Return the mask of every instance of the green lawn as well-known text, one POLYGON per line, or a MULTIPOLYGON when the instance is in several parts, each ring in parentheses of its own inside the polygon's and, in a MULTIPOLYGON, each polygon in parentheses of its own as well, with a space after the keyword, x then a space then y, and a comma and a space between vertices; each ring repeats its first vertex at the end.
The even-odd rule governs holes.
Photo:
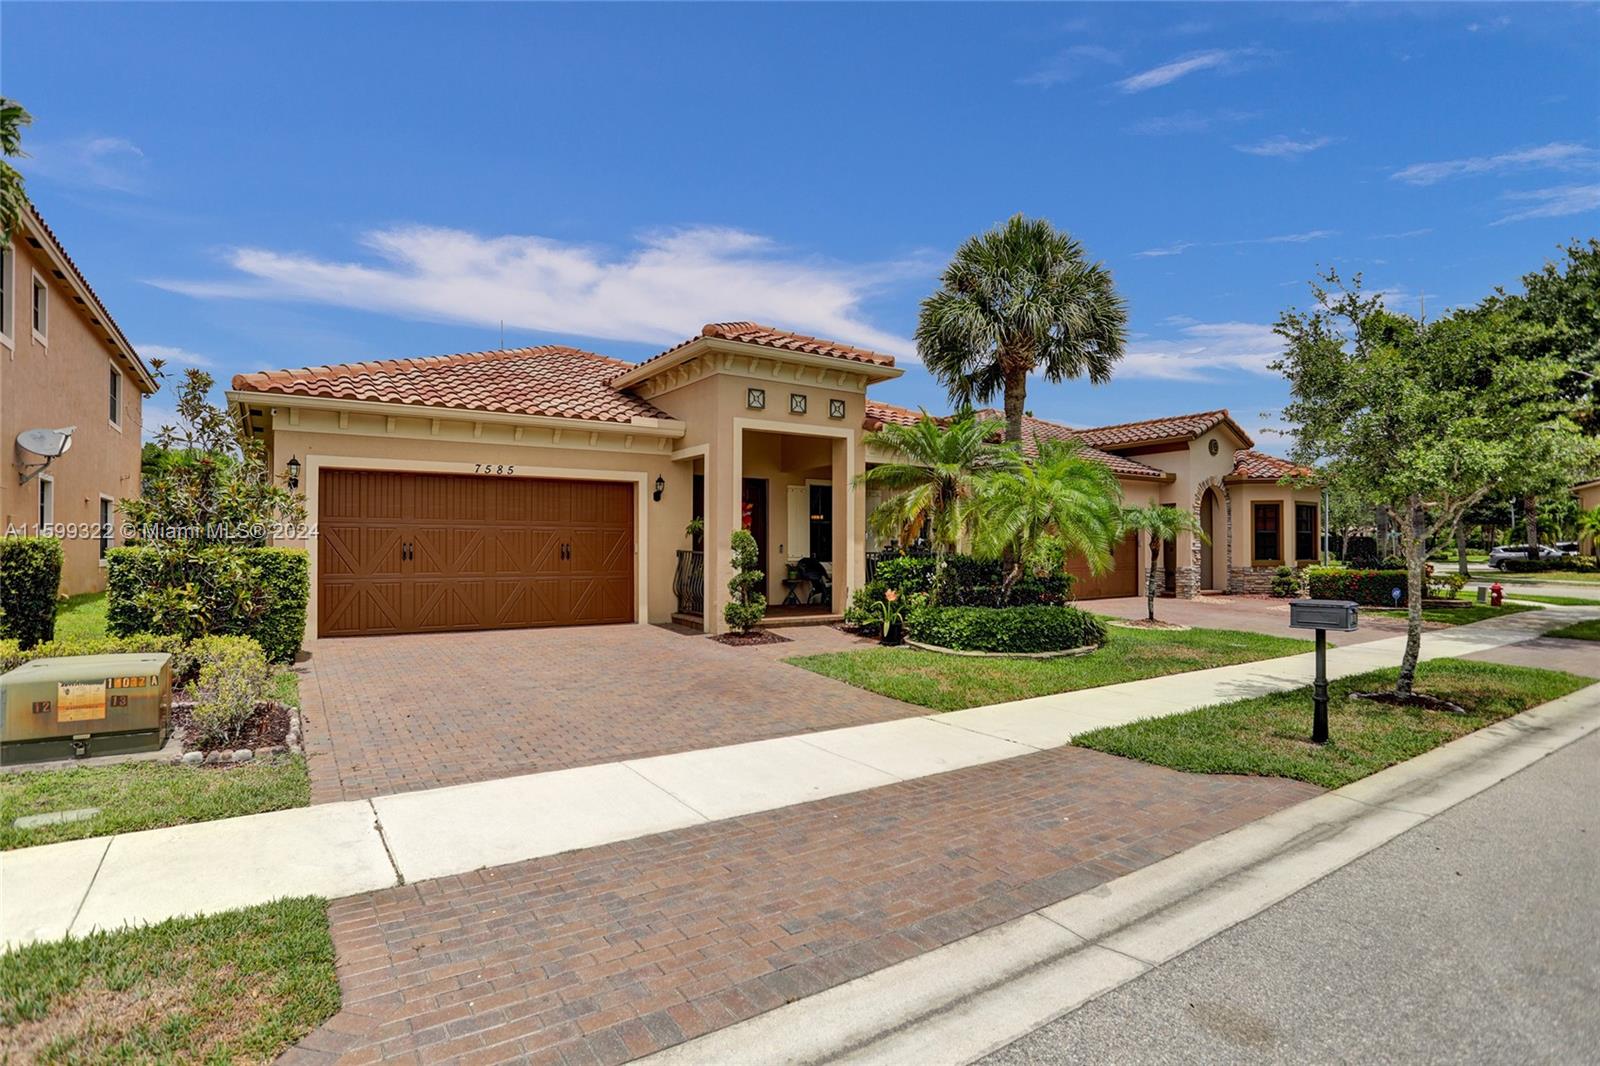
MULTIPOLYGON (((310 788, 304 758, 295 754, 264 758, 238 766, 203 769, 161 762, 138 762, 48 770, 19 770, 0 774, 0 850, 203 821, 309 805, 310 788), (19 816, 100 807, 100 814, 86 820, 20 829, 13 824, 19 816)), ((298 707, 297 675, 284 668, 275 675, 269 696, 298 707)))
POLYGON ((1076 745, 1188 772, 1288 777, 1333 789, 1420 754, 1481 727, 1589 685, 1594 681, 1561 672, 1465 660, 1442 659, 1419 664, 1416 690, 1455 702, 1469 710, 1466 716, 1352 700, 1347 693, 1391 688, 1398 670, 1384 669, 1336 681, 1330 685, 1330 741, 1325 747, 1309 743, 1313 696, 1309 687, 1262 697, 1239 700, 1178 714, 1089 732, 1073 738, 1076 745))
POLYGON ((881 648, 787 658, 786 662, 907 703, 947 711, 1206 668, 1297 654, 1313 647, 1308 641, 1236 631, 1205 629, 1170 631, 1112 628, 1107 646, 1085 656, 1054 659, 993 658, 960 657, 904 648, 881 648))
POLYGON ((1492 580, 1505 584, 1524 583, 1567 583, 1600 584, 1600 571, 1547 571, 1545 572, 1495 574, 1492 580))
POLYGON ((1594 641, 1600 641, 1600 620, 1592 620, 1576 623, 1551 631, 1547 636, 1594 641))
POLYGON ((321 899, 297 898, 207 917, 172 920, 153 926, 27 946, 5 955, 0 973, 0 1060, 19 1063, 268 1062, 337 1011, 341 1001, 325 907, 321 899))
MULTIPOLYGON (((1498 608, 1473 604, 1462 608, 1423 608, 1422 615, 1424 621, 1452 625, 1460 625, 1527 611, 1543 609, 1532 605, 1508 604, 1498 608)), ((1407 616, 1407 609, 1373 608, 1363 608, 1363 613, 1405 620, 1407 616)))
POLYGON ((1600 599, 1592 596, 1587 598, 1575 596, 1555 596, 1535 594, 1524 594, 1512 589, 1509 595, 1517 600, 1530 601, 1542 604, 1558 606, 1587 606, 1600 607, 1600 599))
POLYGON ((106 592, 80 594, 62 601, 57 610, 55 634, 56 639, 93 638, 106 636, 106 592))

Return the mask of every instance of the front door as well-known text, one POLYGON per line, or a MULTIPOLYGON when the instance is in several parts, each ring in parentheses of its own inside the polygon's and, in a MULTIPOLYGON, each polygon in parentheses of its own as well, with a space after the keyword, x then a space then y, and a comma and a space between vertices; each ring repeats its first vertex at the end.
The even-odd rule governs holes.
POLYGON ((769 587, 772 577, 768 564, 768 483, 765 478, 742 478, 741 492, 742 512, 742 527, 750 531, 756 541, 758 549, 758 567, 766 574, 769 587))
POLYGON ((1201 588, 1208 590, 1214 589, 1214 551, 1215 539, 1213 535, 1215 496, 1208 488, 1202 498, 1200 509, 1200 523, 1204 537, 1201 550, 1201 588))

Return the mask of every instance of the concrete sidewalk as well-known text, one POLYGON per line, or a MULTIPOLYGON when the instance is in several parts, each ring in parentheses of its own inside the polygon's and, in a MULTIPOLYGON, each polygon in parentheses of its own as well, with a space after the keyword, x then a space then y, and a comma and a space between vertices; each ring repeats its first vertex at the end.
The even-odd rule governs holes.
MULTIPOLYGON (((211 913, 294 895, 343 896, 505 864, 806 802, 1058 747, 1084 731, 1303 685, 1311 680, 1314 659, 1309 653, 953 712, 677 754, 24 849, 0 854, 0 937, 8 946, 190 914, 211 913)), ((1423 658, 1455 657, 1500 648, 1600 611, 1550 608, 1424 636, 1423 658)), ((1337 678, 1398 663, 1403 637, 1330 650, 1329 673, 1337 678)))

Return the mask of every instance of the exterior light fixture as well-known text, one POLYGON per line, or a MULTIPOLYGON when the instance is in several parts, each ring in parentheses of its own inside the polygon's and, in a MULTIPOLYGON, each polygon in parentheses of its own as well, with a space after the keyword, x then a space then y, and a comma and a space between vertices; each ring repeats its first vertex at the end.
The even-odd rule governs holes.
POLYGON ((657 503, 661 500, 665 487, 664 477, 658 476, 654 483, 654 489, 653 498, 657 503))
POLYGON ((300 482, 300 477, 301 465, 297 458, 292 457, 286 465, 287 473, 287 477, 286 482, 289 489, 293 490, 298 489, 300 482))

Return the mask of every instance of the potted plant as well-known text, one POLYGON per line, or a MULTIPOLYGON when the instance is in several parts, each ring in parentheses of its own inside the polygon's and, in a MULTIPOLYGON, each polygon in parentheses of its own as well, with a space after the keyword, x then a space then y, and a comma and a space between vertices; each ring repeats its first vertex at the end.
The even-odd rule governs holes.
POLYGON ((886 646, 896 646, 904 643, 903 626, 903 611, 898 590, 890 589, 885 592, 883 601, 876 605, 881 632, 880 643, 886 646))

